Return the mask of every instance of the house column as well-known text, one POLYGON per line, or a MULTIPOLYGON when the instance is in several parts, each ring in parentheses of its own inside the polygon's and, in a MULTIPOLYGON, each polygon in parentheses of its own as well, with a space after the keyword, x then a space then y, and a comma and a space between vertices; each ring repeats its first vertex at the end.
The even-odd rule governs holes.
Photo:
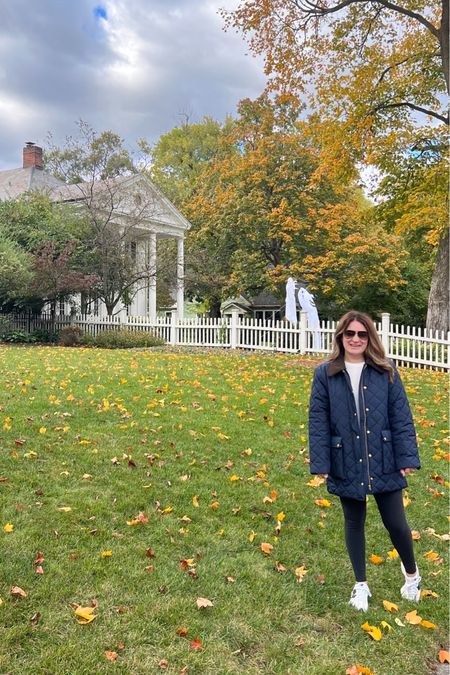
POLYGON ((150 232, 149 249, 149 315, 151 319, 155 319, 157 314, 156 305, 156 281, 157 259, 157 253, 156 232, 150 232))
POLYGON ((177 309, 178 317, 182 318, 184 314, 184 241, 183 237, 178 237, 177 240, 177 309))

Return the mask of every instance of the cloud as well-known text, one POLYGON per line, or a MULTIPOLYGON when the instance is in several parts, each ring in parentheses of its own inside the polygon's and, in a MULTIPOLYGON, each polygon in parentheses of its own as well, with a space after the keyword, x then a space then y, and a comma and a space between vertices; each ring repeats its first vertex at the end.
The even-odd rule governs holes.
POLYGON ((231 6, 237 0, 154 0, 145 3, 140 0, 105 0, 100 4, 87 0, 64 2, 60 0, 41 0, 38 4, 25 0, 15 0, 5 5, 0 34, 0 169, 19 167, 23 142, 30 140, 45 144, 46 132, 51 131, 56 141, 62 143, 66 135, 74 132, 74 122, 81 118, 98 130, 111 129, 119 133, 131 147, 140 136, 153 141, 179 123, 181 114, 187 114, 193 122, 207 115, 222 120, 227 113, 234 113, 238 101, 246 96, 257 97, 265 83, 261 62, 246 54, 246 48, 241 36, 222 31, 222 20, 217 11, 220 6, 231 6))

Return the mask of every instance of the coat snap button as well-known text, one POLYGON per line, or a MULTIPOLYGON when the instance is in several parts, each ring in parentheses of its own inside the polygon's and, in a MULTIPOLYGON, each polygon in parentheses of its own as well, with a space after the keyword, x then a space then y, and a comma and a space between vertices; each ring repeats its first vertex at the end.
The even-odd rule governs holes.
POLYGON ((359 460, 359 462, 362 462, 363 461, 361 457, 359 460))
POLYGON ((364 385, 363 388, 365 390, 367 390, 367 386, 364 385))
POLYGON ((369 412, 369 408, 364 409, 367 411, 365 412, 369 412))
POLYGON ((368 457, 371 458, 372 458, 372 454, 369 454, 368 457))
POLYGON ((364 484, 365 483, 361 482, 361 486, 364 486, 364 484))
POLYGON ((356 437, 358 440, 360 438, 358 434, 356 437))
POLYGON ((367 430, 367 434, 370 434, 370 430, 367 430))

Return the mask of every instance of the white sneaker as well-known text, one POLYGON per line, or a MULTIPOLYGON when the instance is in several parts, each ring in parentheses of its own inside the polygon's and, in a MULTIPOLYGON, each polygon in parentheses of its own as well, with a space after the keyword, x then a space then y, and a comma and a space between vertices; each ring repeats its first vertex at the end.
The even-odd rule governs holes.
POLYGON ((366 582, 357 582, 354 586, 352 591, 350 601, 349 599, 349 604, 357 610, 365 612, 368 610, 368 598, 372 596, 368 586, 366 582))
POLYGON ((420 586, 421 576, 419 575, 419 571, 416 564, 416 574, 413 576, 408 576, 402 562, 401 564, 401 569, 405 579, 405 583, 402 587, 400 592, 402 597, 407 600, 415 602, 419 602, 420 598, 420 586))

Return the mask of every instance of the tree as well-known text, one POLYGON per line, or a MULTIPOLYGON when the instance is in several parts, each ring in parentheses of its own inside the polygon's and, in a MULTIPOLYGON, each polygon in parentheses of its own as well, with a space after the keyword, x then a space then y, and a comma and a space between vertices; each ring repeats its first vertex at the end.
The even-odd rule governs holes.
MULTIPOLYGON (((211 317, 219 317, 223 291, 231 272, 229 262, 229 245, 222 240, 222 235, 217 232, 213 239, 196 237, 196 210, 189 208, 201 186, 204 169, 217 157, 236 152, 236 147, 223 142, 223 138, 230 132, 234 123, 230 117, 222 124, 206 116, 201 122, 190 124, 186 121, 166 134, 162 135, 153 148, 148 150, 151 157, 150 177, 174 203, 181 210, 188 211, 193 227, 187 234, 186 244, 185 289, 188 296, 205 301, 211 317)), ((166 242, 164 254, 168 261, 167 271, 171 269, 170 260, 170 242, 166 242)))
POLYGON ((192 236, 197 245, 211 251, 215 249, 230 270, 224 281, 223 294, 254 293, 269 287, 283 297, 285 280, 290 276, 307 282, 316 293, 322 313, 332 315, 350 302, 357 306, 363 285, 372 285, 375 289, 369 309, 380 311, 387 295, 401 285, 401 267, 402 253, 398 248, 398 238, 383 232, 367 219, 368 208, 354 184, 331 181, 321 172, 321 149, 314 146, 306 124, 297 122, 297 109, 286 102, 272 102, 266 94, 255 101, 245 100, 238 105, 239 116, 231 132, 222 141, 233 150, 219 155, 207 165, 201 175, 197 192, 186 208, 194 225, 192 236))
MULTIPOLYGON (((328 170, 351 168, 357 160, 376 164, 386 174, 396 175, 398 167, 414 159, 416 168, 429 162, 439 164, 445 151, 448 119, 445 109, 445 96, 449 91, 449 6, 447 0, 377 0, 275 0, 270 2, 243 0, 235 11, 224 12, 227 27, 242 29, 255 53, 264 55, 269 84, 275 91, 306 98, 318 115, 314 121, 323 144, 328 148, 328 170)), ((448 329, 448 237, 445 221, 435 225, 437 252, 435 269, 429 298, 427 326, 448 329)))
POLYGON ((0 305, 14 303, 20 298, 26 295, 32 278, 31 267, 31 257, 17 245, 17 243, 8 239, 0 238, 0 305))
POLYGON ((146 286, 156 273, 150 258, 146 253, 142 243, 139 251, 137 244, 148 231, 148 221, 157 215, 158 194, 142 173, 141 158, 132 156, 130 152, 124 148, 122 139, 110 130, 98 134, 86 123, 80 122, 78 126, 78 138, 68 137, 63 148, 56 147, 49 136, 49 147, 46 157, 46 164, 53 173, 66 182, 67 186, 59 189, 60 199, 71 203, 85 223, 84 244, 84 272, 98 277, 96 296, 104 302, 109 315, 113 314, 121 302, 128 305, 139 288, 146 286))
POLYGON ((59 252, 56 241, 45 241, 36 251, 33 258, 33 278, 29 288, 32 294, 50 305, 51 316, 55 317, 56 303, 74 294, 93 289, 98 282, 98 278, 94 275, 88 275, 74 270, 72 258, 78 243, 74 239, 64 245, 59 252))

